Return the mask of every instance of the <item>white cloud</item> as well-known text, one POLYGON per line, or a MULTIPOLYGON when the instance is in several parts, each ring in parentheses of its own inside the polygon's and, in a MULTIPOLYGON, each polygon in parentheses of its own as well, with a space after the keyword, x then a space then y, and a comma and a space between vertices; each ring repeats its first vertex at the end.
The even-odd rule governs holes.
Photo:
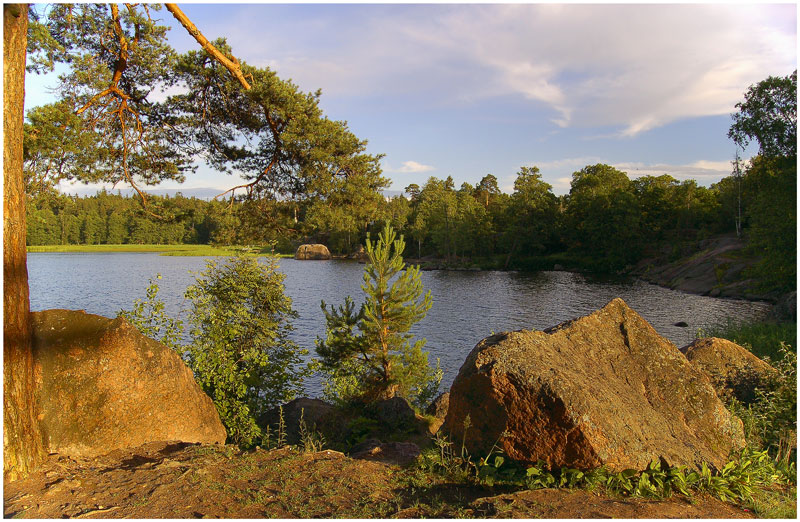
POLYGON ((532 162, 540 168, 544 181, 552 185, 555 194, 565 194, 569 192, 572 180, 571 174, 586 166, 601 163, 608 164, 621 171, 626 172, 629 178, 633 179, 649 175, 656 176, 667 174, 680 181, 692 179, 697 181, 699 185, 708 186, 731 174, 732 166, 730 161, 700 160, 687 164, 669 164, 665 163, 651 164, 640 162, 614 162, 597 157, 577 157, 541 162, 532 162))
POLYGON ((435 170, 435 167, 429 165, 425 165, 415 161, 404 161, 401 167, 397 168, 392 168, 390 164, 386 163, 384 165, 384 169, 386 172, 405 173, 420 173, 427 172, 435 170))
POLYGON ((561 127, 617 126, 620 136, 632 136, 683 118, 729 114, 748 86, 770 75, 788 75, 796 66, 796 10, 794 5, 503 5, 353 6, 312 10, 266 32, 261 30, 265 15, 248 15, 230 22, 233 48, 246 49, 252 63, 273 65, 281 75, 294 78, 307 91, 320 86, 331 96, 427 95, 421 103, 458 103, 502 96, 520 96, 550 109, 550 121, 561 127))
POLYGON ((560 177, 550 182, 554 189, 554 193, 561 194, 568 193, 572 182, 572 177, 568 177, 560 177))
MULTIPOLYGON (((602 159, 598 157, 586 157, 567 158, 543 162, 531 162, 530 164, 538 167, 542 173, 546 173, 546 171, 560 171, 568 169, 571 170, 579 170, 588 165, 603 163, 602 159)), ((571 177, 567 179, 571 181, 571 177)))
POLYGON ((724 177, 731 175, 732 166, 730 161, 717 161, 701 160, 685 165, 657 164, 649 164, 634 162, 612 164, 613 167, 626 172, 631 179, 649 175, 656 176, 667 174, 680 181, 694 179, 701 185, 707 186, 718 181, 724 177))

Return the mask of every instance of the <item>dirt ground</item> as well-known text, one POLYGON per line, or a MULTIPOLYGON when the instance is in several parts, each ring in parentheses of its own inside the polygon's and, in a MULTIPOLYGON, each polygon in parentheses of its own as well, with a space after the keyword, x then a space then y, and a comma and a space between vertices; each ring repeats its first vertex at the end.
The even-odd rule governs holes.
POLYGON ((505 493, 487 488, 446 483, 392 463, 352 459, 331 449, 309 454, 290 448, 267 451, 259 449, 243 452, 232 446, 205 446, 180 443, 152 443, 133 450, 121 450, 94 459, 74 459, 52 455, 41 469, 26 479, 4 484, 4 516, 23 518, 417 518, 425 517, 534 518, 752 518, 752 514, 736 506, 705 496, 686 497, 676 496, 664 502, 637 498, 611 498, 580 490, 542 490, 505 493))

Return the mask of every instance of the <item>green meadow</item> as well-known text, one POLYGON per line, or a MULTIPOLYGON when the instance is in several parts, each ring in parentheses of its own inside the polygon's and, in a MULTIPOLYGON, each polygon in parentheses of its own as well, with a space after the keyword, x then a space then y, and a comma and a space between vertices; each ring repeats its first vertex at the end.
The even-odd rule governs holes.
POLYGON ((102 244, 100 245, 55 245, 27 246, 27 252, 32 253, 51 252, 70 253, 92 253, 115 252, 157 252, 165 256, 230 256, 239 254, 260 256, 273 254, 279 257, 294 257, 290 254, 281 254, 273 253, 269 247, 258 247, 228 246, 220 247, 208 245, 164 245, 142 244, 102 244))

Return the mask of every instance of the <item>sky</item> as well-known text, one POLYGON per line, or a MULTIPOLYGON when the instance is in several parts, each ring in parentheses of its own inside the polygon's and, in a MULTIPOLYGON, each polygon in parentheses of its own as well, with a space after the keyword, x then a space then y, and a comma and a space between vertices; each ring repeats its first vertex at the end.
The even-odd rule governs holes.
MULTIPOLYGON (((430 176, 475 184, 488 173, 497 176, 501 189, 510 193, 520 166, 537 166, 556 194, 568 193, 572 173, 588 165, 606 162, 631 176, 670 174, 679 180, 694 179, 705 187, 730 174, 736 146, 726 137, 732 116, 748 87, 770 76, 787 76, 797 68, 797 6, 793 4, 612 4, 182 4, 183 11, 210 40, 226 35, 237 57, 255 66, 267 66, 305 91, 322 90, 321 107, 329 118, 347 121, 351 131, 369 142, 367 152, 385 154, 381 168, 398 192, 411 183, 423 185, 430 176)), ((197 174, 188 176, 182 188, 231 188, 237 180, 202 166, 197 174)), ((53 100, 48 91, 55 78, 26 75, 26 108, 53 100)), ((156 15, 173 28, 168 40, 180 53, 198 46, 164 9, 156 15)), ((743 152, 746 158, 758 152, 753 145, 743 152)))

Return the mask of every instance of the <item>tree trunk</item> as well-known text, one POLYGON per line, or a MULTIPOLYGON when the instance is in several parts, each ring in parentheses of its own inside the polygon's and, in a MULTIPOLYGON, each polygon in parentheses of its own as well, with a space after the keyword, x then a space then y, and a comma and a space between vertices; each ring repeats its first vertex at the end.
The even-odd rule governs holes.
POLYGON ((28 17, 27 5, 3 5, 4 16, 4 257, 4 412, 3 439, 5 480, 12 480, 24 476, 41 462, 45 455, 42 437, 35 415, 33 360, 26 255, 25 200, 23 176, 23 152, 24 86, 28 17))

